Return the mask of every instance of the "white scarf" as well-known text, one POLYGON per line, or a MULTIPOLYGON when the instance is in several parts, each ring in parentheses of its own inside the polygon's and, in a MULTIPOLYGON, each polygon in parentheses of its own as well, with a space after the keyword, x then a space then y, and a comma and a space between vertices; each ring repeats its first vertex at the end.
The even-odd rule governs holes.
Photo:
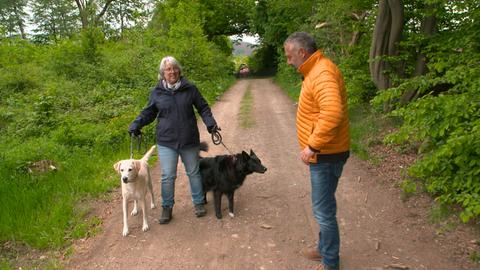
POLYGON ((179 86, 180 88, 181 81, 179 80, 175 83, 174 84, 170 84, 165 80, 162 81, 164 87, 168 89, 169 90, 174 91, 178 90, 179 86))

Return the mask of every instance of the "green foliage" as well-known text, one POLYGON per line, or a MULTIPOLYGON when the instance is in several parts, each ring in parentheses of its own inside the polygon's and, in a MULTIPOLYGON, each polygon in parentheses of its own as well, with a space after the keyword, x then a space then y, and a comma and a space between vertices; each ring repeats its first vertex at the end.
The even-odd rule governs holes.
MULTIPOLYGON (((214 40, 218 43, 223 40, 223 45, 218 45, 215 43, 209 42, 202 27, 206 21, 201 12, 203 7, 196 1, 166 1, 166 3, 160 5, 153 20, 156 25, 156 18, 161 16, 161 26, 158 25, 152 30, 154 34, 160 35, 162 34, 166 35, 165 40, 158 40, 153 42, 161 42, 162 49, 178 59, 182 65, 184 73, 195 83, 208 81, 213 77, 231 76, 234 72, 233 57, 229 54, 225 55, 225 41, 223 37, 218 37, 214 40)), ((205 91, 210 91, 210 88, 206 88, 205 91)))
POLYGON ((293 32, 306 29, 305 23, 312 14, 312 7, 316 1, 312 0, 306 0, 296 1, 263 0, 257 1, 251 21, 251 28, 256 34, 260 35, 261 43, 259 48, 255 51, 249 66, 255 74, 262 75, 273 75, 277 69, 277 65, 280 63, 283 50, 283 41, 293 32))
POLYGON ((277 66, 277 58, 278 56, 275 47, 267 44, 263 44, 253 52, 253 57, 249 58, 248 65, 253 73, 260 76, 269 75, 273 75, 277 66))
POLYGON ((478 263, 480 262, 480 252, 476 251, 473 251, 470 255, 470 259, 475 262, 478 263))
MULTIPOLYGON (((425 181, 427 191, 434 195, 440 203, 459 205, 463 208, 460 218, 465 222, 480 215, 480 200, 479 196, 480 186, 480 154, 478 150, 480 146, 480 70, 476 67, 480 61, 480 56, 478 52, 478 43, 472 42, 472 38, 478 38, 478 31, 472 30, 478 22, 460 26, 458 30, 442 33, 431 40, 425 51, 430 60, 428 64, 429 71, 426 75, 402 81, 398 87, 389 90, 376 97, 373 101, 374 106, 379 107, 382 102, 389 101, 396 108, 390 115, 402 119, 402 123, 398 130, 384 139, 387 143, 416 148, 424 157, 408 170, 411 176, 425 181), (404 106, 398 102, 404 92, 412 89, 416 90, 421 98, 404 106)), ((478 17, 478 11, 470 13, 472 17, 478 17)))
POLYGON ((3 270, 7 270, 14 269, 9 263, 8 261, 2 258, 0 258, 0 269, 3 270))
POLYGON ((66 38, 72 36, 76 28, 76 16, 75 14, 76 8, 74 3, 70 1, 52 0, 37 0, 32 3, 33 22, 38 26, 34 29, 35 35, 34 40, 38 42, 46 43, 51 40, 56 41, 62 38, 66 38))
POLYGON ((417 192, 417 184, 413 181, 409 180, 405 180, 400 183, 401 190, 402 188, 403 192, 403 195, 401 196, 405 199, 413 195, 417 192))
MULTIPOLYGON (((338 66, 342 71, 345 80, 346 90, 347 88, 349 106, 362 106, 370 101, 377 93, 377 89, 371 79, 368 68, 365 64, 368 60, 368 51, 358 48, 358 51, 354 51, 350 54, 339 58, 337 61, 339 62, 338 66)), ((366 48, 366 44, 363 43, 357 46, 366 48)))
POLYGON ((252 27, 261 37, 263 43, 272 46, 276 49, 281 49, 284 41, 292 32, 298 31, 301 26, 303 26, 312 14, 312 7, 316 1, 312 0, 259 0, 256 5, 256 10, 252 19, 252 27))
POLYGON ((202 17, 204 17, 206 22, 203 26, 205 34, 210 38, 218 36, 228 36, 246 33, 249 29, 249 23, 251 19, 251 14, 255 5, 255 1, 251 0, 202 0, 198 2, 201 4, 202 17))
POLYGON ((278 67, 278 71, 276 75, 275 80, 287 93, 289 97, 296 101, 298 101, 299 96, 301 87, 301 75, 299 75, 295 68, 287 65, 285 59, 280 59, 280 63, 278 67))
MULTIPOLYGON (((0 94, 4 97, 0 101, 0 205, 0 242, 9 241, 23 243, 35 248, 62 248, 75 238, 88 236, 98 230, 99 221, 96 217, 85 218, 89 209, 81 207, 83 200, 94 198, 119 185, 112 169, 114 161, 125 157, 129 148, 126 130, 129 124, 147 102, 150 90, 157 82, 158 65, 161 58, 167 55, 176 55, 184 69, 184 75, 196 84, 210 104, 233 82, 233 58, 219 49, 220 37, 215 44, 207 39, 201 27, 203 20, 197 5, 180 4, 165 9, 166 18, 171 21, 162 31, 128 32, 119 41, 107 40, 99 29, 89 28, 69 39, 63 39, 53 44, 35 45, 25 41, 13 39, 0 39, 0 94), (57 166, 57 171, 31 172, 31 166, 41 160, 52 162, 57 166)), ((143 130, 146 137, 153 138, 155 125, 151 124, 143 130)))

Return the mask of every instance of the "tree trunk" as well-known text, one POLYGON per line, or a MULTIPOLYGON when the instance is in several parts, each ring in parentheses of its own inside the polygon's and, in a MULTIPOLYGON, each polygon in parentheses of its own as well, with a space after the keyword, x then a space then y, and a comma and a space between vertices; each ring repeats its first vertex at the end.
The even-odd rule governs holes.
MULTIPOLYGON (((81 19, 82 25, 82 29, 84 29, 88 28, 90 24, 89 19, 90 15, 89 12, 93 12, 90 9, 91 2, 89 2, 85 0, 75 0, 76 3, 78 8, 81 19)), ((99 14, 95 16, 94 22, 92 22, 96 25, 104 14, 105 14, 108 9, 109 5, 116 0, 106 0, 105 4, 99 14)))
POLYGON ((75 0, 76 3, 79 11, 79 13, 81 20, 82 25, 82 29, 84 29, 88 28, 89 23, 88 22, 88 13, 86 7, 86 3, 83 1, 79 0, 75 0))
POLYGON ((13 11, 15 15, 15 17, 16 23, 19 29, 22 39, 26 39, 27 38, 26 35, 24 28, 24 23, 22 19, 21 20, 21 15, 19 11, 18 10, 16 5, 13 5, 13 11))
POLYGON ((379 12, 377 16, 372 40, 372 44, 370 52, 370 72, 374 83, 379 90, 384 90, 390 88, 392 84, 390 77, 388 73, 395 71, 391 64, 381 58, 387 56, 395 56, 398 52, 397 45, 400 40, 403 29, 404 11, 402 0, 379 0, 379 12))
POLYGON ((357 45, 359 42, 360 38, 364 33, 360 31, 357 31, 353 32, 351 40, 349 44, 350 47, 357 45))
MULTIPOLYGON (((428 5, 426 9, 429 15, 422 20, 421 30, 422 34, 426 37, 430 37, 435 34, 437 30, 436 25, 436 17, 432 10, 436 7, 432 5, 428 5)), ((413 78, 419 76, 426 74, 427 70, 427 65, 426 67, 427 60, 425 55, 421 51, 417 57, 415 70, 413 74, 413 78)), ((405 92, 400 100, 401 104, 407 104, 412 100, 418 97, 418 89, 412 89, 405 92)))
MULTIPOLYGON (((352 36, 349 45, 350 47, 354 46, 358 44, 361 37, 364 33, 363 31, 354 31, 352 34, 352 36)), ((352 18, 353 18, 359 22, 360 25, 362 22, 365 18, 367 13, 365 12, 367 11, 363 11, 361 14, 353 13, 352 14, 352 18)))

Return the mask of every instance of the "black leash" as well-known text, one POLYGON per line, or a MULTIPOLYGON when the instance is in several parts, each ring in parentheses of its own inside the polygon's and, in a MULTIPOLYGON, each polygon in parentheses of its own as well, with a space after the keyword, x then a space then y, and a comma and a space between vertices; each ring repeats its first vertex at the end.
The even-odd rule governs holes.
POLYGON ((219 131, 221 130, 219 127, 218 129, 214 131, 211 133, 212 139, 213 144, 215 145, 219 145, 219 144, 223 145, 223 146, 232 156, 233 154, 229 149, 223 142, 222 136, 221 135, 219 131))
POLYGON ((134 155, 134 150, 133 141, 134 141, 133 137, 136 137, 137 139, 137 151, 140 152, 141 145, 142 139, 142 135, 140 134, 137 136, 136 136, 133 134, 131 134, 130 139, 130 159, 133 159, 134 155))

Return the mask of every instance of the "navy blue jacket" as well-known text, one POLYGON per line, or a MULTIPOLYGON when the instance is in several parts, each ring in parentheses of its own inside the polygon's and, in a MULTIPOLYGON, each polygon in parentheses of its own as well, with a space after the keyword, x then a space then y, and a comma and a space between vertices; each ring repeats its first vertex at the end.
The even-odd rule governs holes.
POLYGON ((213 116, 210 108, 196 86, 186 80, 185 78, 181 77, 181 83, 179 88, 175 91, 167 90, 160 81, 151 92, 147 106, 141 112, 131 124, 129 130, 140 129, 144 126, 150 124, 155 118, 157 119, 156 136, 156 140, 157 144, 175 149, 179 149, 191 147, 199 145, 199 132, 196 119, 193 108, 195 108, 208 128, 215 126, 216 122, 213 116))

